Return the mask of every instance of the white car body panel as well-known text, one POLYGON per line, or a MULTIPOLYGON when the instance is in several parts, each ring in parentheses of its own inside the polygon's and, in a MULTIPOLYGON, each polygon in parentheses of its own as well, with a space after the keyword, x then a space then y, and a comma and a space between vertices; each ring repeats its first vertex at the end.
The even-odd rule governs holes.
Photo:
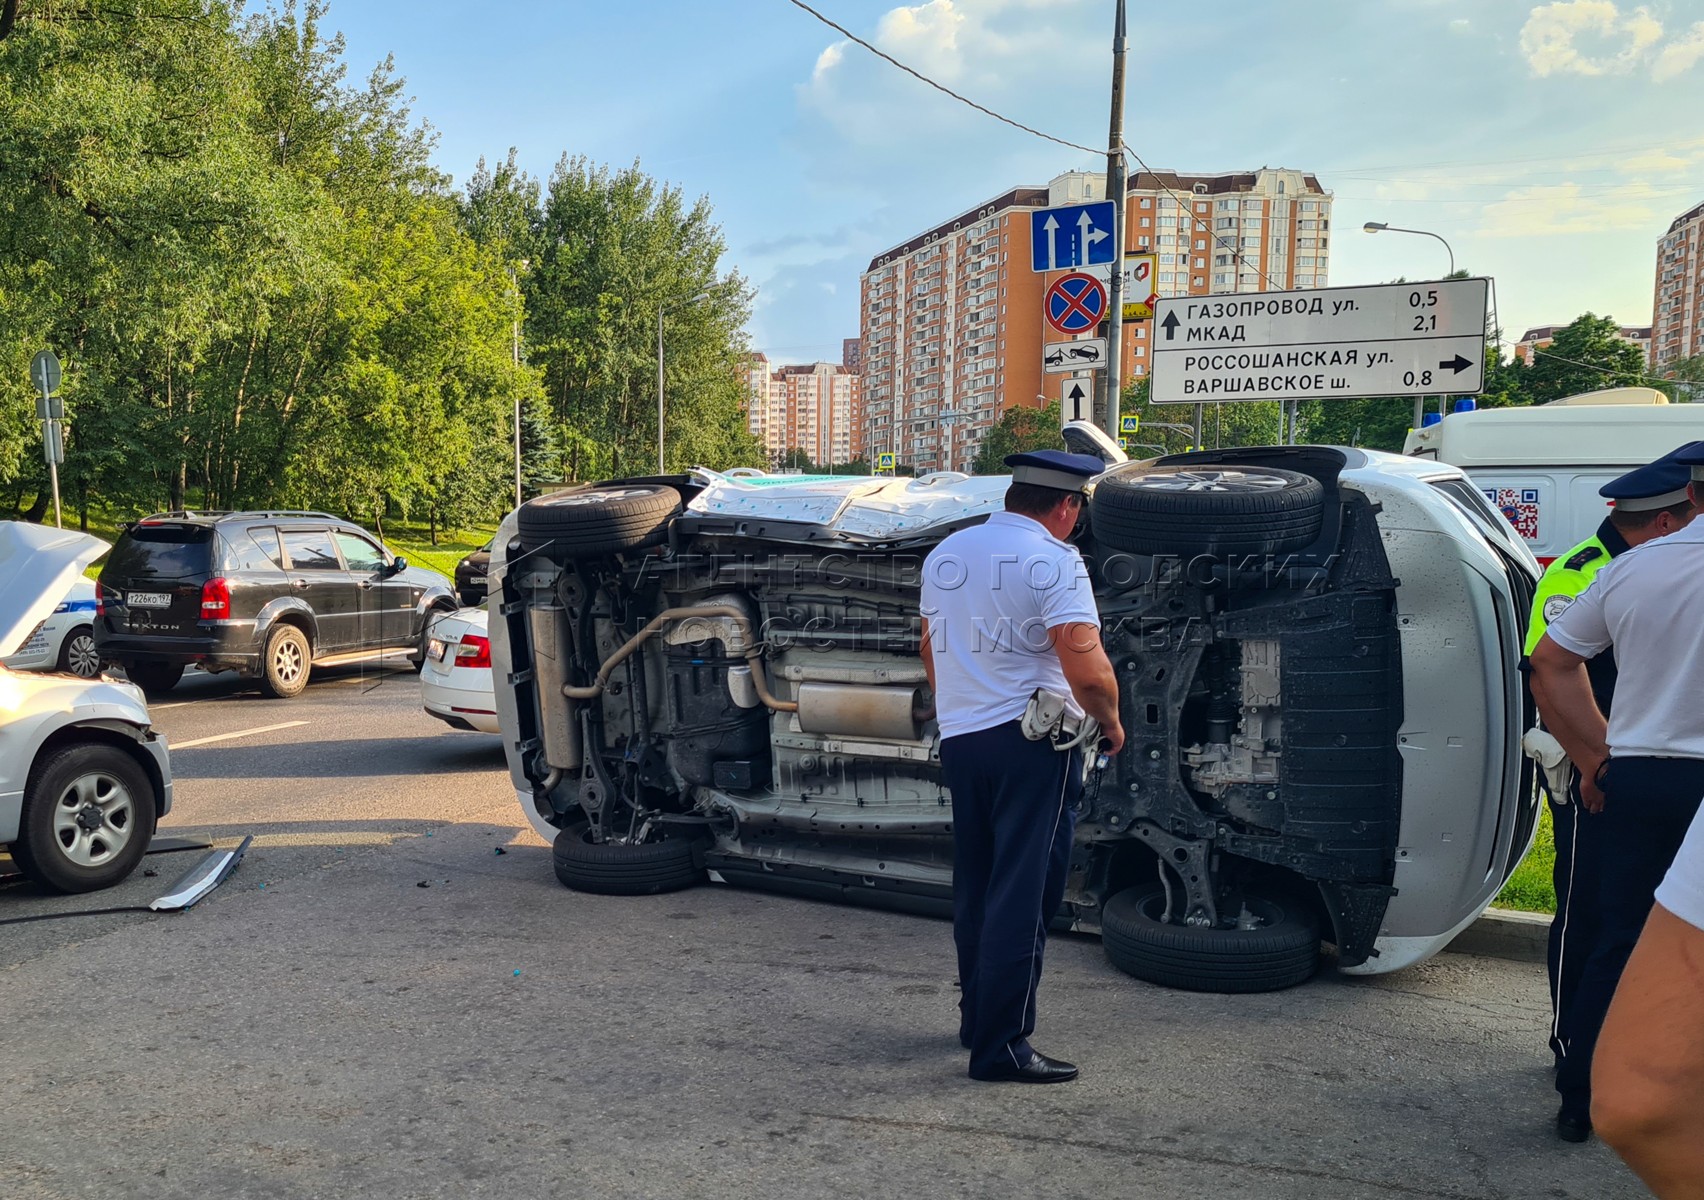
MULTIPOLYGON (((19 837, 22 805, 30 772, 46 742, 70 728, 82 727, 118 734, 133 742, 150 763, 159 782, 158 816, 170 810, 173 782, 165 739, 153 731, 141 689, 112 679, 84 680, 62 674, 26 674, 0 665, 0 845, 19 837)), ((60 531, 19 522, 0 522, 0 652, 18 652, 33 629, 58 606, 86 566, 108 549, 101 539, 73 531, 60 531)))
POLYGON ((16 670, 52 671, 57 669, 66 637, 79 628, 92 628, 96 609, 96 585, 84 575, 73 580, 69 591, 65 597, 28 637, 16 653, 0 660, 0 664, 16 670))
POLYGON ((423 706, 428 713, 455 727, 455 721, 463 721, 477 731, 490 734, 499 734, 498 717, 493 695, 493 676, 490 668, 473 668, 454 665, 454 651, 462 636, 469 633, 482 637, 487 636, 487 614, 483 608, 463 608, 440 618, 430 626, 429 638, 443 643, 446 648, 444 657, 438 660, 429 652, 420 671, 423 706))

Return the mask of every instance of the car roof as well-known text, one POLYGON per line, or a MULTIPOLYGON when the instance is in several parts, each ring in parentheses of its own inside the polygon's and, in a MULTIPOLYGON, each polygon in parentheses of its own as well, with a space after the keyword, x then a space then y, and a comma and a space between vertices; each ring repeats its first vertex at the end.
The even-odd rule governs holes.
POLYGON ((140 518, 137 524, 150 523, 215 524, 248 520, 305 519, 350 525, 354 523, 328 513, 311 510, 169 510, 140 518))

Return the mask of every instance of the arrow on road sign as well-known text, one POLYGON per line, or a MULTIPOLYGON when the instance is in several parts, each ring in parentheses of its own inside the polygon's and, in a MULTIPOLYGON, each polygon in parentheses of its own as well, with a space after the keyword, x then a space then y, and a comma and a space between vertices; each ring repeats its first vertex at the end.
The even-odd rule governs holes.
POLYGON ((1072 401, 1073 415, 1072 420, 1082 420, 1082 404, 1085 394, 1080 384, 1074 383, 1065 397, 1072 401))
POLYGON ((1053 215, 1049 214, 1043 226, 1047 236, 1048 246, 1048 270, 1057 269, 1058 256, 1057 235, 1059 224, 1053 215))
POLYGON ((1440 369, 1449 368, 1459 375, 1461 371, 1473 365, 1472 361, 1464 357, 1458 353, 1450 360, 1438 362, 1440 369))
POLYGON ((1166 338, 1168 342, 1173 340, 1176 329, 1180 322, 1175 312, 1170 312, 1166 318, 1161 324, 1165 330, 1166 338))
POLYGON ((1109 232, 1097 228, 1089 213, 1085 209, 1078 218, 1079 242, 1084 263, 1092 261, 1097 257, 1093 249, 1094 244, 1109 237, 1109 232))

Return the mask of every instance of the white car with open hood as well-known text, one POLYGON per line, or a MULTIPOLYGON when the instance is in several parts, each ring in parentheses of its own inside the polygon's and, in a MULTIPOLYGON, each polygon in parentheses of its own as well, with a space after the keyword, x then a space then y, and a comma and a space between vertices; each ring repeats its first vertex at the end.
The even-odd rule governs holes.
MULTIPOLYGON (((165 740, 153 730, 141 689, 112 679, 18 671, 0 665, 0 840, 24 874, 43 885, 62 892, 82 892, 113 885, 128 876, 146 851, 158 823, 171 807, 172 779, 165 740)), ((86 534, 19 522, 0 522, 0 660, 19 652, 33 632, 73 590, 85 567, 108 549, 105 542, 86 534)))
MULTIPOLYGON (((1343 971, 1390 972, 1432 955, 1482 912, 1531 844, 1538 806, 1520 740, 1533 715, 1517 666, 1538 564, 1482 493, 1454 466, 1353 449, 1315 446, 1241 448, 1129 463, 1102 433, 1073 422, 1066 443, 1106 461, 1075 539, 1085 556, 1119 683, 1127 746, 1086 786, 1060 924, 1100 934, 1114 964, 1154 983, 1216 991, 1266 991, 1307 980, 1329 942, 1343 971)), ((697 473, 618 480, 535 499, 507 518, 492 546, 488 631, 500 725, 519 802, 535 829, 553 842, 558 878, 577 890, 637 895, 707 880, 918 911, 950 909, 953 815, 918 644, 921 562, 942 537, 999 509, 1010 478, 941 473, 911 479, 697 473)))

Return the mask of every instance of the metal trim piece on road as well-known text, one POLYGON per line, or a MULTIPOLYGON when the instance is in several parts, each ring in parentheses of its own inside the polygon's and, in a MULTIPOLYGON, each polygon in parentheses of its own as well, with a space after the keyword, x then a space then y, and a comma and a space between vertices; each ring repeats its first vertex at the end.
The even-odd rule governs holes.
POLYGON ((151 902, 148 907, 155 911, 180 911, 190 907, 217 887, 240 863, 253 840, 253 835, 247 835, 239 845, 231 849, 212 852, 182 877, 163 895, 151 902))
POLYGON ((169 749, 174 753, 183 750, 213 743, 307 725, 308 721, 298 720, 238 731, 180 742, 169 743, 169 749))

